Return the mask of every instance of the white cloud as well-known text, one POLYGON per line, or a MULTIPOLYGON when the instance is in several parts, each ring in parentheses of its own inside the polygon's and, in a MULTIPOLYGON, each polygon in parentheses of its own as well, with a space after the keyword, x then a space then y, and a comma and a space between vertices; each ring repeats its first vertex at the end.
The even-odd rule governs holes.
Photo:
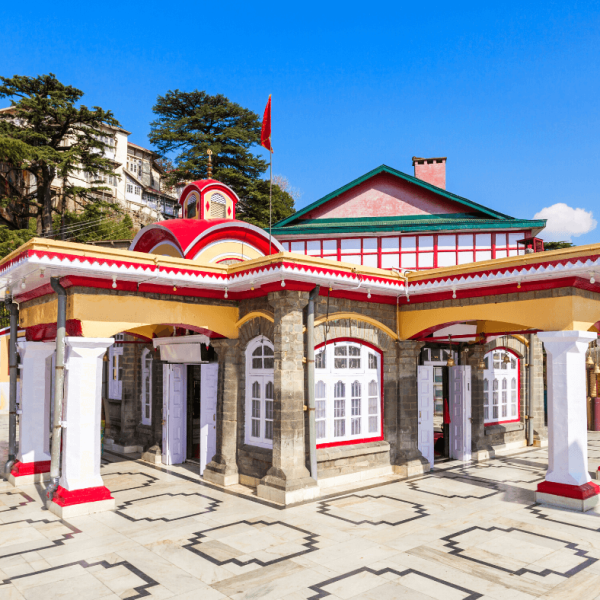
POLYGON ((534 219, 548 219, 547 225, 540 235, 545 241, 571 241, 571 237, 577 237, 587 233, 595 229, 598 222, 594 219, 592 211, 587 211, 581 208, 573 208, 564 203, 557 203, 551 206, 546 207, 534 215, 534 219))

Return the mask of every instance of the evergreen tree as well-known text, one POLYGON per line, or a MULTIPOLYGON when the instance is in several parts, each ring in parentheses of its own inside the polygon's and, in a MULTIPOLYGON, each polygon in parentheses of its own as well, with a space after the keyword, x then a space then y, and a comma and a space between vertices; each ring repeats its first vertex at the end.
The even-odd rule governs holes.
POLYGON ((113 162, 104 155, 112 137, 107 128, 120 125, 110 112, 97 107, 76 106, 84 92, 63 84, 51 73, 37 77, 17 76, 10 78, 0 77, 0 98, 11 98, 11 108, 0 113, 0 206, 4 207, 2 222, 11 229, 26 228, 30 217, 36 218, 36 231, 38 235, 48 235, 52 229, 54 212, 65 215, 69 199, 81 206, 91 203, 111 207, 97 192, 111 189, 101 184, 109 176, 117 176, 113 171, 113 162), (24 185, 25 176, 34 175, 33 185, 24 185), (62 189, 51 186, 56 177, 63 182, 62 189), (90 187, 83 185, 83 179, 91 182, 90 187))
POLYGON ((544 242, 544 251, 548 251, 565 248, 569 248, 574 246, 574 244, 570 242, 562 241, 557 241, 553 242, 544 242))
MULTIPOLYGON (((159 97, 153 111, 157 117, 151 124, 150 141, 163 156, 175 154, 175 169, 167 177, 168 184, 173 185, 185 181, 207 178, 207 150, 212 149, 213 177, 231 187, 241 199, 236 218, 267 228, 269 224, 269 202, 268 183, 261 179, 267 168, 267 163, 252 150, 260 144, 261 122, 258 115, 221 95, 212 96, 203 91, 183 92, 175 89, 159 97)), ((273 184, 273 223, 294 213, 294 198, 289 194, 273 184)))

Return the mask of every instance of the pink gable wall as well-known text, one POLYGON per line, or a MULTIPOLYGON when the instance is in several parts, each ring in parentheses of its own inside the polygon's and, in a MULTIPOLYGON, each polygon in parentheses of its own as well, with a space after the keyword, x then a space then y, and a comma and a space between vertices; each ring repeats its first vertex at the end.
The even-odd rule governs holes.
POLYGON ((476 212, 463 205, 446 199, 434 193, 386 173, 381 173, 346 192, 304 215, 301 219, 330 218, 347 218, 389 216, 402 216, 436 214, 450 214, 476 212))

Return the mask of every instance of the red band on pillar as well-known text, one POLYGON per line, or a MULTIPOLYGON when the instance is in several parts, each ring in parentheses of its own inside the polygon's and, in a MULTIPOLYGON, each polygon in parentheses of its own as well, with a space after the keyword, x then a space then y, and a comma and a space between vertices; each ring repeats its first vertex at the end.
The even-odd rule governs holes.
POLYGON ((56 491, 53 501, 60 506, 67 506, 113 499, 109 489, 104 486, 75 490, 71 491, 67 490, 61 486, 59 486, 56 491))
POLYGON ((595 495, 600 494, 600 487, 596 484, 592 482, 589 482, 580 486, 544 481, 538 484, 537 489, 538 492, 543 493, 570 498, 584 500, 595 495))
POLYGON ((11 473, 14 477, 16 477, 36 474, 40 474, 49 472, 51 467, 51 461, 40 461, 28 463, 22 463, 18 461, 12 466, 11 473))

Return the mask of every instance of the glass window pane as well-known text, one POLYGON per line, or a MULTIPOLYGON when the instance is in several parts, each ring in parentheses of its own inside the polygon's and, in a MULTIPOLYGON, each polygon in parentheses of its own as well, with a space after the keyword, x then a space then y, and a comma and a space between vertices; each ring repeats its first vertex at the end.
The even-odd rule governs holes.
POLYGON ((253 400, 252 403, 252 417, 255 418, 260 418, 260 400, 253 400))
POLYGON ((323 246, 323 253, 324 255, 328 255, 337 254, 337 240, 325 240, 322 242, 323 246))
POLYGON ((335 420, 334 423, 334 436, 337 437, 344 437, 345 435, 345 420, 341 419, 342 420, 335 420))
POLYGON ((265 389, 265 398, 271 400, 274 398, 274 386, 273 382, 270 381, 266 384, 265 389))
POLYGON ((252 361, 252 368, 255 369, 262 369, 262 359, 260 358, 253 358, 252 361))
POLYGON ((400 264, 400 258, 398 254, 382 254, 381 259, 381 267, 385 269, 399 268, 400 264))
POLYGON ((375 268, 379 267, 378 266, 378 255, 376 254, 366 254, 368 255, 363 255, 363 265, 375 268))
POLYGON ((376 252, 377 250, 377 238, 364 238, 363 241, 363 252, 376 252))
POLYGON ((438 235, 438 249, 451 250, 456 248, 456 235, 438 235))
POLYGON ((457 261, 456 256, 456 252, 439 252, 438 255, 438 267, 456 266, 457 261))
POLYGON ((433 250, 434 248, 434 237, 432 236, 419 236, 419 249, 420 251, 425 250, 433 250))
POLYGON ((419 264, 419 268, 433 268, 434 264, 434 256, 433 252, 428 252, 426 253, 419 253, 418 258, 419 264))
POLYGON ((262 345, 264 357, 265 356, 274 356, 274 352, 272 348, 270 346, 264 345, 263 347, 262 345))
POLYGON ((303 254, 305 253, 305 243, 303 242, 292 242, 291 245, 291 252, 293 252, 303 254))
POLYGON ((377 358, 375 354, 369 353, 369 369, 377 369, 377 358))
POLYGON ((405 269, 412 269, 416 268, 416 254, 414 253, 401 254, 401 267, 405 269))
POLYGON ((316 424, 316 435, 317 439, 324 439, 326 436, 326 425, 325 421, 317 421, 316 424))
POLYGON ((341 254, 356 254, 361 252, 361 242, 360 238, 355 238, 351 239, 344 239, 340 240, 341 244, 341 254))
POLYGON ((267 369, 274 369, 274 358, 265 358, 264 361, 264 368, 267 369))
POLYGON ((271 421, 266 421, 265 424, 265 438, 271 440, 273 439, 273 422, 271 421))
POLYGON ((274 404, 272 400, 267 400, 265 404, 265 418, 269 420, 273 420, 273 408, 274 404))
POLYGON ((260 345, 253 351, 252 356, 262 356, 263 351, 263 347, 264 346, 260 345))
POLYGON ((491 249, 491 234, 476 234, 476 246, 478 250, 491 249))
POLYGON ((399 237, 386 237, 381 239, 381 246, 382 252, 391 252, 395 251, 395 252, 399 251, 399 237))
POLYGON ((337 356, 346 356, 347 354, 347 346, 343 345, 336 345, 334 348, 334 355, 337 356))
POLYGON ((260 421, 258 420, 252 419, 251 428, 251 436, 256 438, 260 437, 260 421))
POLYGON ((322 381, 318 381, 315 387, 315 397, 318 399, 324 399, 325 397, 326 390, 326 386, 324 382, 322 381))
POLYGON ((354 435, 359 435, 361 432, 361 419, 359 418, 352 418, 351 421, 351 434, 354 435))
POLYGON ((347 365, 347 359, 343 358, 335 358, 334 361, 334 365, 335 369, 345 369, 347 365))
POLYGON ((458 237, 458 249, 473 249, 473 234, 459 234, 458 237))
POLYGON ((334 418, 340 418, 345 417, 345 400, 334 400, 334 418))
POLYGON ((315 402, 316 412, 316 419, 325 419, 326 417, 326 404, 325 400, 319 400, 315 402))
POLYGON ((378 413, 378 400, 379 399, 370 397, 369 399, 368 410, 369 415, 377 415, 378 413))
POLYGON ((378 429, 378 417, 376 416, 370 416, 369 419, 369 433, 377 433, 378 429))
POLYGON ((416 236, 402 236, 401 239, 401 247, 402 251, 416 251, 416 236))
POLYGON ((307 254, 310 255, 320 255, 321 253, 321 245, 320 241, 307 241, 307 254))
POLYGON ((319 352, 318 352, 315 357, 315 368, 320 369, 322 369, 326 367, 326 354, 324 350, 323 350, 319 352))
POLYGON ((369 396, 376 396, 378 395, 377 382, 373 380, 369 384, 369 396))

